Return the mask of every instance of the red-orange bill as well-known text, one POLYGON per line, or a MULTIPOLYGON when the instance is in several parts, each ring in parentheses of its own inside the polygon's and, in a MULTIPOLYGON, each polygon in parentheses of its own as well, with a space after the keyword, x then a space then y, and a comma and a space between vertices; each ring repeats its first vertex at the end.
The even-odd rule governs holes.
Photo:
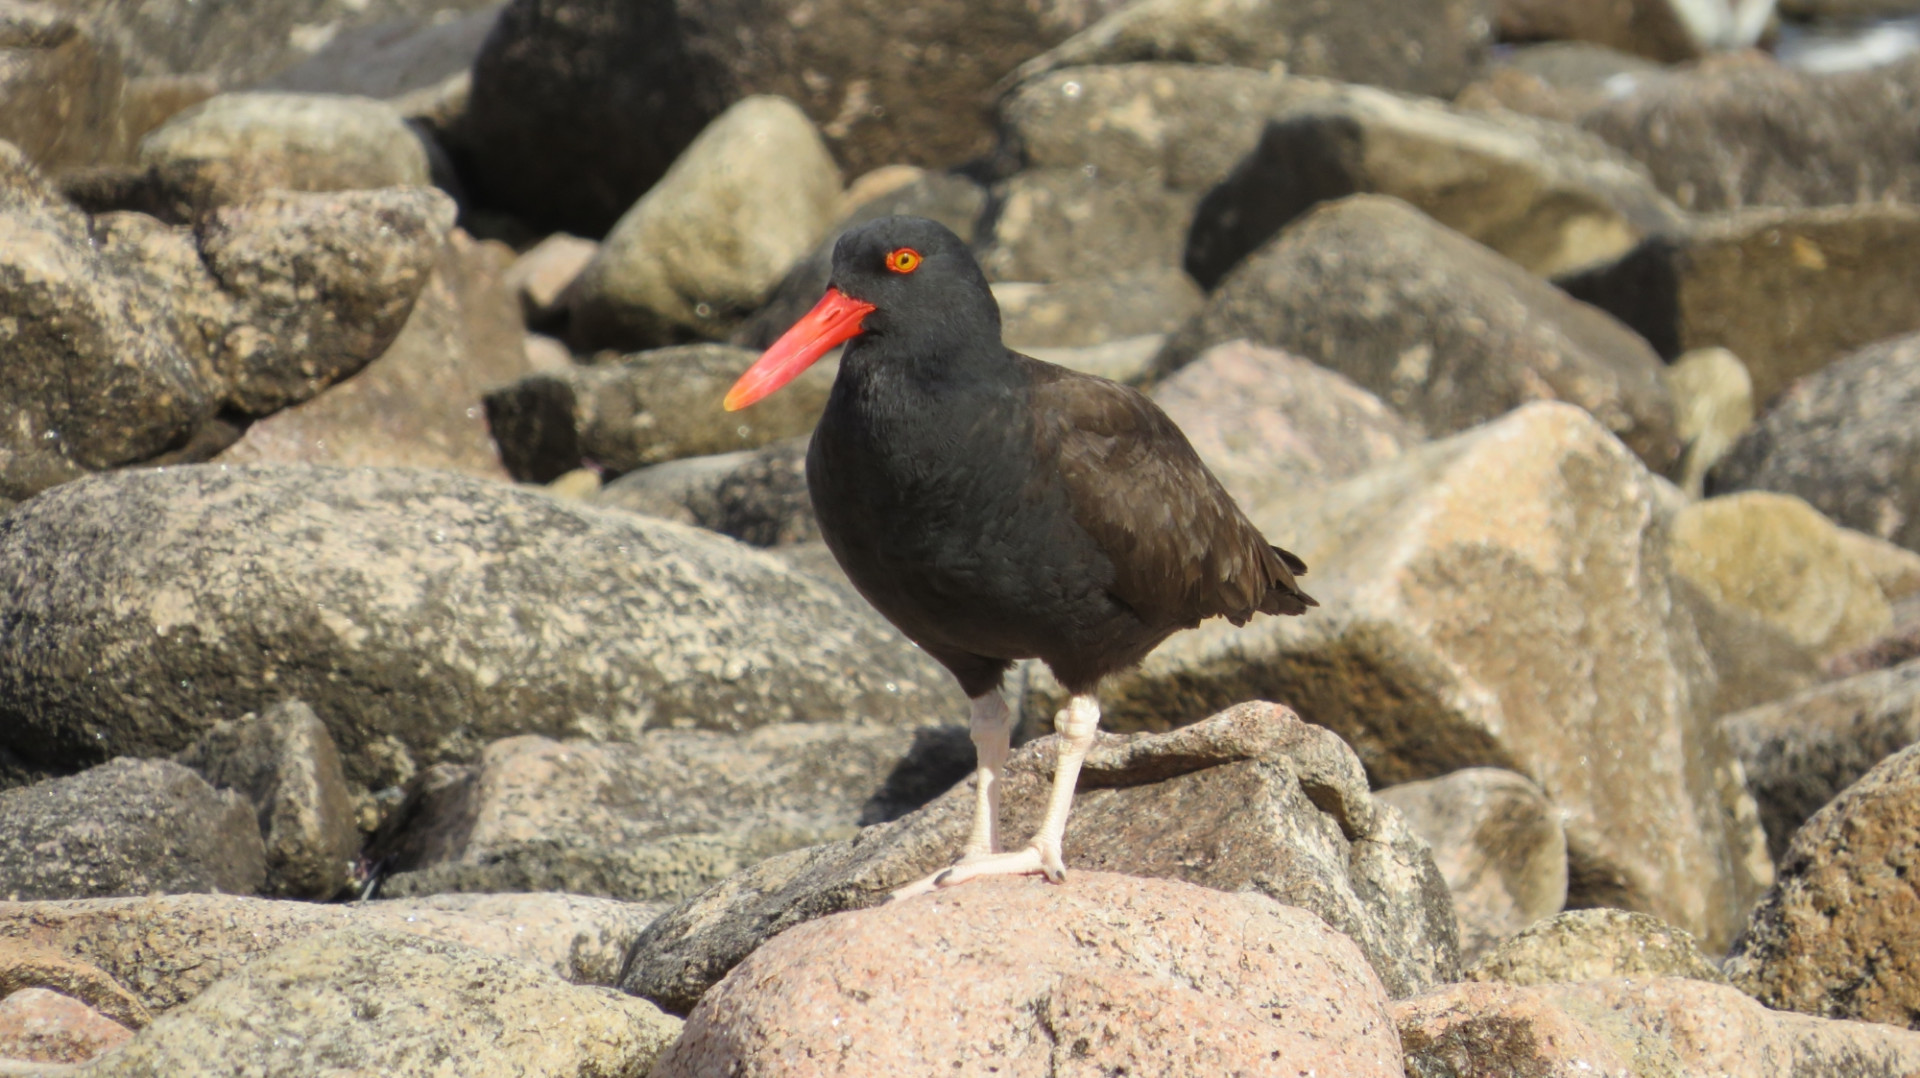
POLYGON ((863 318, 875 309, 874 305, 849 297, 830 287, 820 301, 784 334, 739 378, 724 399, 724 408, 729 412, 739 410, 770 395, 792 380, 834 347, 861 333, 863 318))

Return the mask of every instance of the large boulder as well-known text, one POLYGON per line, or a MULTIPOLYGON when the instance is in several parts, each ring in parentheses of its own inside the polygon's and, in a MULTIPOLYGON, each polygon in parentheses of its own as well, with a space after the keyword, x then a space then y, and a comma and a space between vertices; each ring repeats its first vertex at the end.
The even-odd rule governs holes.
POLYGON ((1709 720, 1716 678, 1697 625, 1668 571, 1666 523, 1675 494, 1585 412, 1551 403, 1534 404, 1476 430, 1422 446, 1350 480, 1249 509, 1254 524, 1313 568, 1308 583, 1323 606, 1304 618, 1261 619, 1242 629, 1215 622, 1171 637, 1135 671, 1110 680, 1102 692, 1106 718, 1118 729, 1161 728, 1220 703, 1252 697, 1285 700, 1347 739, 1380 786, 1434 777, 1466 767, 1497 766, 1531 778, 1565 814, 1570 904, 1620 906, 1651 912, 1722 947, 1771 873, 1764 842, 1734 758, 1709 720))
POLYGON ((1311 914, 1258 894, 1228 894, 1183 883, 1082 872, 1065 888, 1030 879, 988 879, 930 896, 817 920, 786 932, 750 957, 703 999, 653 1073, 658 1078, 731 1075, 993 1073, 1037 1077, 1064 1073, 1249 1075, 1291 1071, 1385 1078, 1403 1073, 1385 990, 1354 944, 1311 914))
MULTIPOLYGON (((1063 846, 1069 872, 1099 870, 1173 879, 1231 892, 1255 891, 1311 911, 1355 941, 1390 992, 1402 996, 1451 978, 1457 970, 1456 928, 1450 897, 1427 849, 1395 812, 1371 798, 1357 760, 1339 739, 1275 704, 1248 703, 1164 736, 1102 737, 1088 756, 1063 846)), ((768 939, 795 925, 836 912, 884 904, 891 891, 951 863, 967 837, 975 795, 964 785, 898 821, 866 829, 850 840, 786 854, 762 863, 663 915, 638 943, 622 985, 675 1011, 689 1010, 714 983, 768 939)), ((1053 739, 1041 739, 1013 754, 1004 781, 1001 827, 1007 835, 1026 835, 1036 826, 1047 798, 1056 751, 1053 739)))
POLYGON ((46 988, 26 987, 14 991, 0 999, 0 1066, 14 1065, 16 1074, 19 1062, 81 1064, 131 1039, 131 1030, 70 996, 46 988))
POLYGON ((1795 384, 1740 441, 1709 477, 1709 489, 1716 493, 1753 489, 1780 491, 1803 498, 1835 522, 1920 552, 1920 426, 1911 421, 1920 405, 1920 333, 1870 346, 1795 384))
POLYGON ((1830 1017, 1880 1022, 1920 1030, 1920 956, 1912 947, 1912 928, 1920 917, 1920 892, 1912 885, 1920 857, 1920 747, 1917 743, 1883 760, 1807 821, 1790 842, 1776 883, 1760 900, 1728 957, 1727 972, 1732 981, 1770 1007, 1830 1017))
POLYGON ((1487 422, 1531 400, 1564 400, 1587 409, 1658 471, 1672 466, 1679 452, 1670 399, 1660 376, 1660 362, 1643 340, 1603 313, 1569 298, 1508 259, 1443 227, 1398 199, 1363 194, 1322 205, 1298 220, 1226 275, 1200 314, 1172 339, 1159 361, 1163 372, 1178 369, 1211 344, 1241 337, 1288 351, 1344 374, 1438 436, 1487 422))
POLYGON ((0 563, 10 584, 0 596, 0 744, 21 757, 73 766, 110 755, 177 751, 212 722, 298 696, 328 724, 351 781, 378 790, 436 762, 470 759, 486 742, 518 732, 622 740, 654 725, 736 730, 777 722, 860 719, 918 724, 952 703, 945 674, 928 659, 877 631, 834 593, 746 546, 684 526, 571 506, 546 496, 444 473, 398 469, 203 466, 106 475, 56 489, 0 518, 0 563))
POLYGON ((1584 982, 1623 977, 1678 977, 1723 984, 1727 983, 1714 960, 1703 954, 1692 935, 1647 914, 1615 909, 1573 909, 1535 924, 1508 939, 1466 971, 1464 979, 1522 986, 1569 982, 1584 982))

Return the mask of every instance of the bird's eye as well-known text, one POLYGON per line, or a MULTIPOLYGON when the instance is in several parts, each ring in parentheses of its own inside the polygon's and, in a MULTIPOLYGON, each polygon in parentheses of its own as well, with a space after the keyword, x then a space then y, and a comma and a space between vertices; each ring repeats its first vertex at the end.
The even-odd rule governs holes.
POLYGON ((917 269, 922 260, 922 256, 917 250, 902 247, 893 251, 886 257, 886 266, 890 271, 902 274, 912 273, 917 269))

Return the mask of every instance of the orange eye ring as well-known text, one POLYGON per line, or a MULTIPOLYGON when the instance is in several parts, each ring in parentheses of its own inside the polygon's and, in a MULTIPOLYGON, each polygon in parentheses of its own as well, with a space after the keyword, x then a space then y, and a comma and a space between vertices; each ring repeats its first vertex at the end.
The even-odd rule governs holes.
POLYGON ((915 271, 923 261, 923 256, 915 249, 904 247, 890 252, 887 256, 885 262, 887 269, 893 272, 903 274, 909 274, 915 271))

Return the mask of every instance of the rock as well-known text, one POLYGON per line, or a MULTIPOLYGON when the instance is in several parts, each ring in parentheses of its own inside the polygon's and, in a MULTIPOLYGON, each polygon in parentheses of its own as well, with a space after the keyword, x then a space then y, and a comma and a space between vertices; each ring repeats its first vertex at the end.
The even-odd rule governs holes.
POLYGON ((1889 602, 1897 604, 1920 595, 1920 554, 1867 534, 1844 527, 1838 531, 1841 544, 1861 567, 1872 576, 1889 602))
POLYGON ((1865 348, 1796 384, 1736 445, 1710 477, 1709 488, 1716 493, 1753 489, 1772 490, 1799 496, 1836 522, 1920 552, 1920 475, 1912 463, 1920 459, 1920 431, 1910 420, 1920 402, 1920 333, 1865 348))
POLYGON ((314 708, 339 746, 349 781, 377 790, 438 762, 471 758, 488 741, 519 733, 623 741, 658 725, 738 730, 783 721, 921 722, 952 704, 946 677, 929 659, 876 632, 834 593, 757 552, 695 529, 569 505, 542 494, 432 471, 281 466, 203 466, 101 476, 49 492, 0 520, 0 563, 17 583, 0 600, 0 744, 24 759, 79 763, 113 753, 156 754, 178 750, 213 722, 295 696, 314 708))
MULTIPOLYGON (((127 1028, 140 1028, 150 1023, 152 1016, 146 1005, 104 971, 88 962, 77 960, 25 937, 10 936, 0 939, 0 1000, 25 989, 44 988, 74 1000, 127 1028)), ((11 916, 12 912, 41 908, 41 903, 10 903, 0 909, 0 914, 11 916)))
POLYGON ((1589 42, 1667 63, 1697 58, 1703 45, 1695 40, 1678 8, 1671 0, 1628 0, 1624 3, 1598 4, 1569 3, 1564 0, 1500 0, 1496 8, 1496 26, 1499 38, 1510 41, 1574 41, 1589 42))
POLYGON ((870 5, 851 0, 778 0, 745 12, 716 0, 632 4, 598 0, 518 0, 508 5, 475 66, 471 105, 461 139, 473 148, 475 182, 487 201, 544 224, 591 236, 602 232, 655 182, 708 121, 750 93, 784 96, 806 112, 850 175, 896 162, 948 168, 979 157, 992 148, 991 87, 1013 68, 1118 5, 1113 1, 1029 3, 1024 0, 922 0, 911 5, 870 5))
POLYGON ((1023 170, 994 188, 990 242, 980 254, 980 264, 990 281, 1048 282, 1124 274, 1149 275, 1179 267, 1192 201, 1161 186, 1105 177, 1081 167, 1023 170))
POLYGON ((1548 275, 1618 258, 1645 237, 1682 229, 1685 215, 1655 188, 1642 167, 1597 137, 1529 117, 1469 112, 1437 102, 1364 87, 1344 87, 1296 104, 1269 119, 1257 147, 1199 205, 1186 247, 1185 266, 1204 285, 1213 286, 1240 260, 1317 203, 1369 192, 1400 198, 1435 220, 1491 248, 1535 274, 1548 275))
POLYGON ((1911 882, 1915 857, 1920 854, 1920 745, 1911 745, 1880 762, 1809 819, 1791 839, 1776 881, 1754 908, 1745 929, 1729 953, 1726 971, 1736 985, 1774 1009, 1920 1028, 1920 974, 1910 942, 1911 928, 1920 913, 1920 899, 1911 882))
POLYGON ((607 745, 524 736, 494 742, 470 769, 441 764, 442 775, 430 775, 383 857, 397 873, 382 883, 381 894, 398 897, 447 891, 560 891, 640 901, 681 901, 776 853, 851 836, 860 825, 887 820, 932 798, 972 772, 972 748, 962 727, 890 728, 835 723, 766 726, 743 736, 688 730, 653 730, 632 744, 607 745), (896 788, 923 792, 900 805, 896 788))
POLYGON ((1563 281, 1572 295, 1605 309, 1643 335, 1662 355, 1672 357, 1697 348, 1723 346, 1738 355, 1751 374, 1754 399, 1767 409, 1795 379, 1818 371, 1853 350, 1920 327, 1920 312, 1904 283, 1920 273, 1920 207, 1891 204, 1864 204, 1815 210, 1746 212, 1707 222, 1685 236, 1649 240, 1617 262, 1563 281))
POLYGON ((1535 924, 1508 939, 1467 970, 1464 979, 1521 986, 1627 978, 1674 977, 1724 984, 1728 983, 1716 964, 1701 952, 1692 934, 1646 914, 1605 908, 1569 910, 1535 924))
POLYGON ((1566 842, 1557 808, 1526 777, 1492 768, 1467 768, 1439 778, 1388 787, 1377 792, 1375 797, 1399 810, 1411 829, 1432 847, 1436 863, 1447 882, 1460 920, 1462 961, 1469 964, 1511 935, 1561 911, 1567 892, 1566 842))
POLYGON ((1336 373, 1285 352, 1240 340, 1214 346, 1150 391, 1153 398, 1182 429, 1203 460, 1242 506, 1264 505, 1304 488, 1345 479, 1394 459, 1421 440, 1416 430, 1371 394, 1336 373))
POLYGON ((1525 775, 1565 812, 1570 904, 1623 906, 1657 914, 1721 947, 1770 873, 1763 838, 1733 757, 1707 719, 1715 679, 1696 625, 1666 570, 1669 490, 1584 411, 1557 404, 1533 404, 1472 432, 1420 446, 1351 480, 1250 509, 1250 518, 1271 540, 1301 554, 1326 615, 1255 621, 1243 629, 1211 624, 1171 637, 1134 672, 1117 676, 1103 687, 1103 721, 1115 729, 1163 728, 1226 700, 1283 698, 1352 744, 1377 786, 1429 778, 1467 767, 1498 767, 1525 775))
POLYGON ((423 186, 430 182, 427 151, 393 106, 370 98, 335 95, 252 92, 221 94, 175 116, 144 138, 139 147, 139 162, 155 171, 156 181, 197 211, 244 200, 271 189, 315 192, 400 186, 423 186))
POLYGON ((48 169, 94 164, 112 157, 122 150, 121 101, 126 82, 121 57, 109 42, 100 41, 76 15, 51 4, 10 0, 0 7, 0 139, 13 144, 30 160, 48 169))
POLYGON ((518 301, 524 318, 529 325, 540 325, 565 312, 566 290, 591 262, 599 251, 599 243, 562 233, 553 233, 516 258, 505 274, 505 284, 518 301))
POLYGON ((1479 0, 1451 0, 1412 11, 1395 5, 1350 4, 1322 10, 1277 0, 1235 0, 1229 4, 1201 0, 1145 0, 1124 7, 1020 68, 1016 81, 1065 67, 1150 61, 1173 61, 1267 69, 1279 65, 1294 73, 1448 98, 1466 84, 1483 60, 1491 28, 1492 4, 1479 0))
POLYGON ((1714 1075, 1729 1078, 1763 1078, 1783 1074, 1845 1074, 1862 1078, 1898 1078, 1920 1064, 1920 1039, 1905 1031, 1863 1023, 1836 1022, 1768 1010, 1731 987, 1675 978, 1655 977, 1520 987, 1486 984, 1452 984, 1393 1006, 1409 1074, 1501 1074, 1580 1078, 1589 1076, 1714 1075))
POLYGON ((131 1039, 132 1031, 71 997, 43 988, 23 988, 0 999, 0 1065, 10 1061, 65 1063, 83 1063, 131 1039))
POLYGON ((656 185, 620 218, 570 291, 571 334, 577 347, 659 347, 694 337, 722 339, 768 298, 792 265, 810 253, 834 224, 841 190, 839 172, 814 126, 795 105, 779 98, 754 95, 735 104, 703 130, 656 185))
MULTIPOLYGON (((1426 849, 1395 813, 1369 798, 1358 763, 1343 743, 1277 705, 1251 702, 1170 734, 1101 738, 1088 757, 1064 843, 1065 860, 1075 874, 1126 869, 1130 874, 1179 880, 1229 892, 1254 891, 1309 910, 1354 939, 1389 991, 1401 996, 1450 978, 1456 967, 1455 921, 1445 886, 1426 849)), ((622 986, 679 1013, 690 1009, 711 986, 762 943, 788 928, 828 914, 883 904, 892 890, 951 862, 971 823, 973 791, 965 784, 899 821, 868 828, 849 840, 773 857, 667 913, 638 941, 622 986)), ((1054 751, 1051 739, 1041 739, 1015 752, 1006 775, 1000 826, 1009 835, 1029 833, 1044 808, 1054 751)))
POLYGON ((467 947, 391 931, 352 929, 310 937, 261 957, 165 1015, 99 1063, 115 1075, 210 1076, 223 1073, 310 1074, 335 1068, 398 1076, 496 1072, 543 1076, 645 1073, 659 1052, 678 1034, 680 1024, 646 1003, 606 989, 571 986, 544 970, 467 947))
POLYGON ((1031 357, 1071 369, 1131 385, 1144 383, 1155 359, 1163 348, 1168 334, 1147 334, 1121 338, 1107 343, 1080 347, 1048 347, 1023 349, 1031 357))
MULTIPOLYGON (((1759 206, 1810 207, 1888 200, 1913 201, 1920 193, 1920 137, 1910 79, 1895 68, 1839 75, 1804 74, 1754 53, 1656 79, 1635 82, 1633 90, 1581 115, 1580 124, 1644 163, 1658 186, 1689 211, 1716 212, 1759 206)), ((1730 345, 1744 359, 1752 359, 1744 349, 1730 345)))
POLYGON ((597 500, 598 504, 697 525, 757 546, 767 547, 820 540, 805 477, 806 438, 799 438, 758 450, 681 459, 632 471, 607 486, 597 500))
POLYGON ((1142 336, 1170 334, 1203 306, 1204 294, 1183 270, 1167 266, 1133 273, 1053 282, 998 282, 991 287, 1001 310, 1003 338, 1010 348, 1030 352, 1039 349, 1080 348, 1104 345, 1142 336))
POLYGON ((482 393, 531 373, 520 320, 515 316, 500 273, 501 255, 456 228, 448 237, 409 316, 391 345, 367 366, 313 398, 252 423, 236 443, 214 459, 227 464, 291 463, 442 468, 484 478, 508 478, 482 412, 482 393))
POLYGON ((1844 651, 1873 639, 1891 625, 1891 611, 1877 583, 1838 539, 1838 528, 1799 498, 1760 490, 1707 499, 1685 507, 1673 519, 1669 559, 1675 572, 1715 602, 1735 607, 1781 630, 1798 645, 1820 656, 1844 651))
POLYGON ((1702 496, 1707 472, 1720 461, 1755 420, 1752 381, 1743 362, 1725 348, 1707 348, 1690 351, 1677 359, 1662 373, 1675 406, 1676 433, 1684 445, 1679 484, 1692 497, 1702 496))
POLYGON ((1920 740, 1920 662, 1909 661, 1894 668, 1875 670, 1809 689, 1793 697, 1722 717, 1720 724, 1743 763, 1776 862, 1785 862, 1789 842, 1804 823, 1882 760, 1920 740))
POLYGON ((1704 714, 1717 717, 1792 695, 1822 681, 1821 663, 1783 627, 1741 606, 1720 602, 1676 573, 1670 579, 1676 598, 1689 612, 1705 647, 1713 672, 1714 684, 1704 714))
POLYGON ((260 83, 263 88, 312 94, 349 94, 390 100, 436 87, 449 79, 469 72, 504 5, 503 0, 481 0, 473 5, 442 5, 444 10, 410 13, 365 25, 340 27, 316 53, 260 83))
POLYGON ((562 894, 505 894, 501 895, 442 895, 416 899, 332 904, 204 895, 18 903, 0 906, 0 955, 15 946, 40 956, 30 977, 17 983, 39 983, 74 996, 133 1029, 149 1024, 152 1012, 167 1011, 199 995, 207 987, 287 945, 316 935, 345 930, 411 934, 488 951, 578 984, 609 985, 618 981, 628 948, 660 907, 562 894))
POLYGON ((215 891, 246 894, 259 890, 264 876, 264 854, 251 803, 233 791, 216 791, 193 772, 171 762, 121 758, 74 776, 0 792, 0 894, 10 901, 152 893, 215 891))
POLYGON ((1487 71, 1453 98, 1458 107, 1479 111, 1506 110, 1573 125, 1585 113, 1607 103, 1618 93, 1630 92, 1648 80, 1666 78, 1671 68, 1639 56, 1583 41, 1544 41, 1533 44, 1511 45, 1504 55, 1496 58, 1487 71))
POLYGON ((1025 878, 990 878, 930 896, 817 920, 783 934, 750 957, 692 1011, 681 1039, 661 1057, 655 1076, 945 1073, 986 1067, 1004 1074, 1271 1074, 1278 1060, 1303 1073, 1399 1076, 1400 1060, 1384 989, 1353 944, 1312 915, 1257 894, 1224 894, 1190 884, 1097 873, 1082 873, 1064 888, 1025 878))
POLYGON ((323 900, 333 898, 349 885, 361 841, 339 754, 326 728, 308 706, 296 700, 284 702, 261 714, 249 714, 236 721, 219 721, 176 758, 218 788, 238 790, 255 807, 266 849, 266 894, 323 900))
POLYGON ((1659 472, 1669 468, 1678 454, 1670 399, 1659 377, 1660 363, 1645 343, 1601 312, 1571 300, 1515 264, 1441 226, 1399 200, 1363 194, 1318 207, 1290 226, 1224 278, 1200 314, 1170 342, 1159 363, 1162 372, 1174 371, 1211 344, 1241 338, 1285 350, 1344 374, 1435 435, 1452 433, 1489 421, 1529 401, 1561 399, 1584 407, 1659 472))
POLYGON ((836 362, 817 363, 779 394, 748 411, 727 414, 718 407, 728 388, 757 358, 752 352, 726 345, 698 344, 646 351, 572 369, 563 374, 534 375, 485 395, 487 418, 509 472, 523 481, 546 482, 588 460, 616 474, 667 461, 764 446, 811 432, 824 406, 838 368, 836 362))

